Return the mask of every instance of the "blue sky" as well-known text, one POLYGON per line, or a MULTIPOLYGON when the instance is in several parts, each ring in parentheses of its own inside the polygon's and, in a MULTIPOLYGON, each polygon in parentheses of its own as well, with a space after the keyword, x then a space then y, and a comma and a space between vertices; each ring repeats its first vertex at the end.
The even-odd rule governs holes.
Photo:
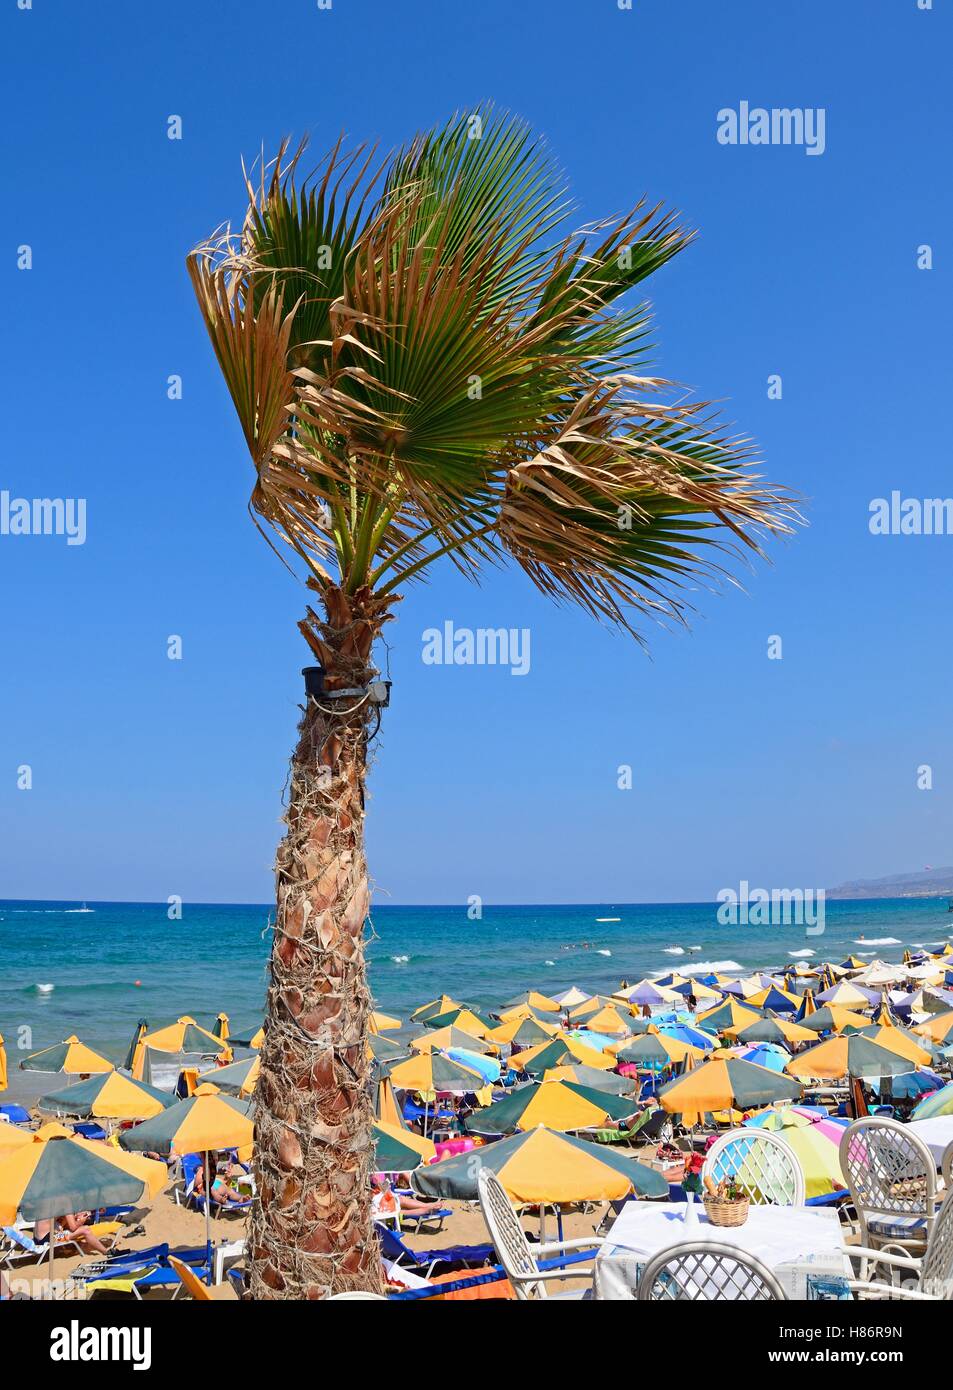
POLYGON ((193 243, 243 207, 239 159, 310 130, 316 156, 342 131, 389 145, 486 98, 519 112, 547 137, 570 177, 582 222, 627 208, 642 192, 680 208, 701 236, 653 281, 658 371, 726 403, 727 415, 761 442, 769 475, 806 495, 809 525, 746 578, 747 593, 701 594, 692 633, 653 633, 651 660, 625 639, 548 604, 514 571, 471 589, 447 569, 407 598, 388 634, 394 693, 372 773, 368 851, 381 902, 709 900, 725 885, 810 886, 951 862, 950 536, 871 537, 866 521, 871 497, 950 495, 950 263, 953 199, 942 161, 951 141, 950 0, 923 12, 914 0, 713 4, 708 0, 551 0, 547 3, 336 0, 326 13, 311 0, 69 4, 40 0, 24 12, 9 1, 0 20, 6 129, 11 133, 3 213, 1 369, 5 400, 1 487, 15 495, 87 498, 87 543, 70 548, 58 537, 0 537, 5 659, 0 706, 0 897, 266 901, 306 648, 295 630, 305 597, 260 539, 245 512, 252 470, 193 301, 182 258, 193 243), (425 666, 420 634, 450 619, 458 626, 531 628, 532 670, 522 679, 498 668, 425 666), (826 151, 718 144, 715 113, 745 99, 754 106, 826 109, 826 151), (617 790, 616 768, 633 765, 633 790, 617 790), (934 269, 917 270, 917 246, 932 245, 934 269), (933 767, 933 790, 917 790, 918 765, 933 767), (183 660, 167 660, 168 635, 182 636, 183 660), (766 659, 771 634, 783 637, 783 661, 766 659), (182 116, 183 140, 166 139, 169 115, 182 116), (783 399, 768 400, 767 377, 782 375, 783 399), (167 400, 168 375, 183 378, 182 400, 167 400), (33 269, 17 269, 17 246, 32 247, 33 269), (32 767, 32 790, 16 789, 20 765, 32 767))

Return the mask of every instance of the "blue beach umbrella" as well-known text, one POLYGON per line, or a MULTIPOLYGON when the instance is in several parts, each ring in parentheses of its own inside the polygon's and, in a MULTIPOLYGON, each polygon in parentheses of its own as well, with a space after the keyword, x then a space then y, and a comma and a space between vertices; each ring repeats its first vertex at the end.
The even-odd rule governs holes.
POLYGON ((501 1067, 499 1061, 483 1054, 477 1053, 464 1048, 450 1048, 447 1052, 447 1056, 478 1073, 486 1083, 496 1082, 500 1078, 501 1067))
POLYGON ((786 1065, 790 1058, 790 1053, 779 1045, 771 1043, 760 1043, 750 1047, 738 1054, 743 1060, 755 1063, 776 1072, 783 1072, 786 1065))
POLYGON ((718 1041, 712 1034, 685 1024, 675 1023, 665 1023, 658 1026, 659 1032, 695 1047, 710 1050, 717 1046, 718 1041))

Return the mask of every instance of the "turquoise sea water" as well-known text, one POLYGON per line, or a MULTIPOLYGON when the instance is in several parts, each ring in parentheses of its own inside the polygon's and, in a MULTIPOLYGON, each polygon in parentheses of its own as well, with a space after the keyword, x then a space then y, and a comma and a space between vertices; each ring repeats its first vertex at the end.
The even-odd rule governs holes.
MULTIPOLYGON (((488 906, 481 921, 469 921, 464 907, 377 907, 367 941, 372 984, 379 1006, 402 1015, 443 991, 479 1005, 498 1003, 532 986, 551 993, 575 984, 591 992, 615 989, 620 981, 680 968, 750 969, 788 963, 794 952, 815 951, 814 960, 839 960, 851 952, 898 961, 904 948, 945 942, 953 932, 946 900, 899 900, 827 902, 825 934, 809 937, 798 927, 726 927, 718 924, 713 904, 488 906)), ((184 905, 182 921, 168 921, 166 904, 89 903, 85 913, 78 903, 0 901, 0 1025, 14 1070, 19 1039, 28 1039, 27 1051, 53 1044, 74 1033, 119 1061, 139 1019, 158 1027, 187 1012, 203 1023, 225 1010, 235 1037, 260 1022, 270 941, 268 905, 184 905)))

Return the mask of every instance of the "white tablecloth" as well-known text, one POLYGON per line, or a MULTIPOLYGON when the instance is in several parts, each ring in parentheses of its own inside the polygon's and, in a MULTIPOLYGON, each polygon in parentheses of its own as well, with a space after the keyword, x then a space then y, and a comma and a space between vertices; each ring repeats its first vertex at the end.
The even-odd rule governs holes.
POLYGON ((845 1281, 851 1270, 843 1250, 842 1230, 836 1211, 826 1208, 751 1206, 746 1224, 737 1228, 712 1227, 699 1204, 697 1224, 689 1225, 682 1220, 686 1206, 681 1203, 664 1204, 630 1201, 616 1219, 595 1261, 595 1290, 599 1299, 624 1299, 634 1297, 644 1264, 658 1251, 685 1240, 701 1240, 733 1245, 757 1257, 773 1271, 790 1299, 840 1299, 850 1297, 845 1281))
POLYGON ((933 1155, 938 1168, 940 1167, 945 1149, 953 1142, 953 1115, 945 1115, 926 1119, 910 1121, 907 1127, 926 1143, 933 1155))

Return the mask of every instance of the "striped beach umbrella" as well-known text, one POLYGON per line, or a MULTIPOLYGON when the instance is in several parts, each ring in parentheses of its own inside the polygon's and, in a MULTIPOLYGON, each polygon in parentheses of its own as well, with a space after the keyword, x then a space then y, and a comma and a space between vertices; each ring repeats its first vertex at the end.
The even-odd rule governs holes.
POLYGON ((248 1098, 253 1094, 260 1071, 260 1056, 255 1055, 203 1073, 200 1082, 213 1084, 218 1090, 243 1098, 248 1098))
POLYGON ((122 1133, 120 1137, 121 1148, 133 1152, 153 1152, 168 1156, 179 1156, 231 1148, 245 1148, 253 1142, 253 1125, 249 1104, 227 1095, 211 1093, 202 1084, 193 1096, 178 1101, 160 1114, 122 1133))
POLYGON ((783 1071, 787 1062, 790 1058, 790 1054, 786 1048, 776 1043, 759 1043, 745 1047, 737 1055, 742 1059, 765 1067, 772 1071, 779 1072, 783 1071))
POLYGON ((839 1147, 845 1128, 850 1124, 850 1120, 809 1113, 797 1106, 783 1106, 742 1121, 745 1126, 769 1129, 780 1133, 796 1154, 805 1177, 805 1194, 807 1198, 819 1197, 844 1190, 846 1186, 840 1165, 839 1147))
POLYGON ((424 1093, 447 1092, 461 1094, 472 1092, 482 1088, 485 1083, 481 1074, 438 1052, 415 1055, 394 1065, 389 1072, 389 1079, 395 1088, 424 1093))
POLYGON ((928 1020, 916 1026, 912 1031, 938 1045, 943 1045, 953 1042, 953 1010, 937 1014, 928 1020))
POLYGON ((510 1064, 516 1070, 533 1077, 541 1077, 545 1071, 560 1065, 581 1064, 597 1070, 610 1071, 614 1068, 614 1060, 601 1050, 590 1047, 567 1034, 560 1035, 514 1055, 510 1064))
POLYGON ((918 1120, 953 1114, 953 1081, 927 1096, 918 1103, 912 1114, 912 1118, 918 1120))
POLYGON ((531 990, 521 994, 505 1003, 499 1015, 501 1019, 507 1017, 507 1012, 526 1005, 536 1013, 560 1013, 560 1005, 558 1001, 536 990, 531 990))
POLYGON ((454 1026, 478 1037, 485 1037, 494 1028, 498 1026, 497 1022, 479 1011, 465 1007, 456 1007, 438 1015, 434 1015, 426 1019, 425 1028, 433 1030, 454 1026))
POLYGON ((815 1042, 817 1035, 813 1031, 793 1022, 766 1017, 744 1027, 736 1035, 738 1041, 746 1044, 763 1043, 776 1043, 788 1046, 794 1046, 804 1042, 815 1042))
POLYGON ((402 1027, 402 1019, 378 1011, 374 1011, 369 1015, 368 1026, 371 1033, 379 1033, 402 1027))
POLYGON ((467 1119, 467 1129, 474 1133, 496 1135, 529 1130, 541 1125, 553 1130, 564 1131, 603 1127, 611 1122, 629 1118, 639 1107, 635 1097, 626 1098, 569 1082, 553 1081, 532 1084, 518 1088, 503 1099, 467 1119))
POLYGON ((472 1052, 487 1053, 494 1049, 493 1045, 460 1027, 450 1025, 424 1034, 410 1043, 410 1052, 431 1052, 435 1050, 448 1051, 453 1048, 464 1048, 472 1052))
POLYGON ((422 1198, 476 1200, 478 1175, 483 1167, 496 1174, 512 1201, 519 1204, 543 1203, 559 1204, 620 1199, 632 1195, 650 1198, 668 1196, 668 1185, 661 1173, 612 1149, 540 1127, 415 1170, 410 1178, 413 1188, 422 1198))
POLYGON ((185 1053, 217 1053, 230 1050, 225 1046, 225 1038, 201 1026, 191 1016, 183 1016, 170 1025, 145 1033, 140 1041, 142 1045, 155 1052, 172 1054, 185 1053))
POLYGON ((561 1010, 571 1009, 587 1001, 592 996, 575 986, 571 986, 566 990, 552 996, 561 1010))
POLYGON ((700 1056, 701 1052, 690 1045, 670 1036, 657 1032, 650 1032, 628 1040, 614 1054, 619 1062, 632 1064, 639 1067, 656 1070, 675 1065, 682 1062, 689 1053, 695 1052, 700 1056))
POLYGON ((697 1023, 704 1027, 706 1031, 731 1033, 739 1031, 746 1026, 763 1017, 762 1011, 732 999, 726 999, 724 1002, 697 1016, 697 1023))
POLYGON ((803 1026, 817 1034, 821 1032, 831 1032, 836 1034, 858 1032, 870 1026, 871 1020, 859 1012, 836 1005, 826 1005, 815 1009, 801 1021, 803 1026))
POLYGON ((591 1032, 617 1036, 628 1035, 630 1031, 627 1021, 613 1004, 583 1018, 582 1022, 585 1028, 591 1032))
POLYGON ((122 1120, 145 1119, 158 1114, 173 1104, 175 1099, 171 1094, 125 1076, 115 1071, 92 1076, 88 1079, 43 1096, 39 1102, 39 1108, 46 1112, 85 1117, 122 1120))
MULTIPOLYGON (((793 1057, 784 1068, 791 1076, 815 1080, 836 1080, 848 1077, 868 1080, 897 1075, 916 1070, 917 1062, 882 1044, 856 1034, 831 1038, 793 1057)), ((924 1061, 930 1057, 924 1053, 924 1061)))
POLYGON ((533 1017, 512 1018, 486 1034, 487 1040, 497 1045, 508 1044, 515 1047, 530 1047, 538 1043, 544 1042, 560 1033, 559 1025, 546 1023, 533 1017))
POLYGON ((745 1002, 752 1006, 777 1013, 793 1015, 799 1009, 801 1002, 800 996, 786 991, 775 985, 770 985, 747 996, 745 1002))
POLYGON ((376 1171, 391 1173, 410 1172, 421 1164, 432 1161, 437 1154, 433 1142, 405 1128, 377 1120, 372 1127, 372 1135, 375 1146, 374 1164, 376 1171))
POLYGON ((629 1095, 637 1088, 638 1082, 630 1077, 621 1075, 613 1071, 601 1070, 575 1062, 568 1063, 545 1070, 542 1076, 543 1081, 555 1080, 575 1082, 581 1085, 618 1095, 629 1095))
POLYGON ((393 1039, 385 1034, 370 1034, 367 1040, 369 1053, 375 1060, 388 1061, 405 1056, 408 1048, 401 1042, 393 1039))
POLYGON ((682 1023, 659 1023, 658 1028, 659 1034, 673 1038, 702 1051, 711 1050, 718 1046, 718 1038, 711 1033, 682 1023))
POLYGON ((411 1015, 411 1020, 422 1023, 435 1016, 443 1014, 450 1010, 465 1008, 466 1005, 443 993, 435 999, 418 1007, 411 1015))
POLYGON ((660 1088, 656 1098, 668 1113, 681 1113, 685 1124, 694 1125, 703 1114, 734 1108, 744 1110, 778 1101, 800 1099, 802 1085, 792 1077, 780 1075, 754 1063, 738 1058, 716 1054, 660 1088))
POLYGON ((20 1062, 20 1069, 24 1070, 73 1075, 96 1074, 113 1071, 114 1064, 82 1043, 74 1034, 62 1042, 29 1055, 20 1062))

